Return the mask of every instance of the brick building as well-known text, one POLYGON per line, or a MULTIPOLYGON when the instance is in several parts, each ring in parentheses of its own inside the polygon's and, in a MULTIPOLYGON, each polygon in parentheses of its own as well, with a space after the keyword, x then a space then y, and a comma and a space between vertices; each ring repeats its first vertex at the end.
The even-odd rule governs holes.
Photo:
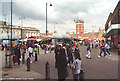
POLYGON ((103 28, 102 30, 100 30, 97 32, 92 32, 79 34, 77 35, 73 33, 74 34, 70 34, 70 32, 66 32, 66 34, 70 35, 70 37, 81 39, 86 39, 93 40, 94 39, 105 40, 105 37, 104 39, 103 35, 105 31, 103 28))
POLYGON ((81 20, 77 20, 75 21, 76 25, 76 34, 83 34, 84 32, 84 22, 81 20))

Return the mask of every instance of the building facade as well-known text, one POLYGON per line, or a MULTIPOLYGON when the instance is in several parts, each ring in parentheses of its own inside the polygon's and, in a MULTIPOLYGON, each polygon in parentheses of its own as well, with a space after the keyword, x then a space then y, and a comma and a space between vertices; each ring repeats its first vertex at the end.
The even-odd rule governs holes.
POLYGON ((110 13, 106 22, 105 27, 105 34, 104 37, 107 38, 105 39, 109 41, 110 40, 112 47, 117 48, 118 44, 119 41, 120 43, 120 1, 119 1, 115 9, 114 9, 113 13, 110 13))
MULTIPOLYGON (((46 33, 40 33, 40 37, 42 38, 46 38, 46 33)), ((53 34, 54 33, 47 33, 47 37, 50 38, 52 38, 53 34)))
MULTIPOLYGON (((38 29, 31 27, 22 27, 14 25, 12 25, 12 33, 17 35, 18 38, 23 38, 21 39, 27 38, 32 36, 37 37, 41 36, 40 35, 40 31, 38 29)), ((0 34, 5 33, 10 34, 11 32, 11 25, 6 25, 8 24, 4 21, 0 21, 0 34)), ((9 36, 8 39, 10 38, 9 36)))

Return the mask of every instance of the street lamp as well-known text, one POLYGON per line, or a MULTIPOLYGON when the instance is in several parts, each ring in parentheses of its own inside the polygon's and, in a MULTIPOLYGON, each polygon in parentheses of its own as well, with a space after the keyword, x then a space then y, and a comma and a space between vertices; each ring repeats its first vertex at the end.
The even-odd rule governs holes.
POLYGON ((19 20, 21 20, 21 40, 22 38, 22 31, 23 23, 23 19, 25 19, 25 17, 20 17, 19 20))
POLYGON ((55 23, 54 26, 54 34, 55 32, 55 25, 58 23, 55 23))
MULTIPOLYGON (((46 5, 46 38, 47 36, 47 32, 48 34, 47 27, 47 2, 46 5)), ((52 6, 52 4, 49 5, 52 6)))
POLYGON ((97 26, 95 25, 96 26, 91 26, 93 29, 92 34, 93 32, 93 39, 95 39, 95 38, 94 34, 95 36, 94 32, 94 28, 97 26))
POLYGON ((12 0, 11 1, 11 54, 9 54, 9 68, 13 67, 12 66, 12 62, 11 57, 13 51, 12 48, 12 0))

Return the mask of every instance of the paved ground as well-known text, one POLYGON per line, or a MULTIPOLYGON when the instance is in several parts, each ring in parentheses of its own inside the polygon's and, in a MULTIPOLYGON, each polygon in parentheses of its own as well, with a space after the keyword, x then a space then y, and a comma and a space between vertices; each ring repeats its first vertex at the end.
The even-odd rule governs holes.
MULTIPOLYGON (((109 56, 105 58, 103 57, 99 58, 97 57, 99 53, 99 49, 92 49, 92 59, 86 59, 85 57, 86 51, 86 47, 84 46, 80 46, 82 62, 82 68, 84 69, 85 73, 85 79, 117 79, 118 77, 118 56, 116 52, 111 52, 112 56, 110 58, 109 56)), ((39 61, 37 63, 33 62, 31 65, 31 71, 29 72, 26 71, 26 65, 22 64, 24 65, 16 66, 12 66, 14 67, 10 69, 6 68, 8 69, 3 68, 2 70, 2 72, 3 70, 2 75, 6 75, 1 77, 5 78, 29 78, 40 79, 44 79, 45 73, 45 63, 48 61, 50 64, 50 75, 51 79, 57 79, 57 71, 54 64, 55 62, 54 56, 54 52, 50 53, 44 54, 44 50, 43 49, 40 53, 39 57, 39 61)), ((69 74, 68 79, 72 79, 71 69, 68 66, 69 74)), ((31 59, 34 60, 34 58, 31 59)))
POLYGON ((31 70, 32 71, 26 71, 26 65, 19 65, 21 66, 15 65, 17 66, 12 66, 14 67, 7 69, 9 68, 4 68, 2 69, 3 71, 2 75, 3 73, 2 77, 5 78, 22 78, 35 79, 40 79, 38 78, 44 79, 44 76, 37 73, 31 70))
MULTIPOLYGON (((11 67, 13 68, 5 68, 5 55, 4 57, 5 53, 4 51, 0 51, 0 79, 3 78, 3 80, 10 80, 11 77, 12 79, 18 81, 16 80, 21 80, 22 77, 22 80, 26 80, 27 78, 27 80, 38 79, 44 79, 46 78, 42 75, 38 73, 33 71, 34 70, 28 71, 27 72, 27 68, 25 64, 20 64, 22 65, 18 66, 17 63, 16 64, 11 67)), ((27 55, 25 57, 27 60, 27 55)))
MULTIPOLYGON (((80 46, 81 53, 82 63, 82 68, 84 69, 85 73, 85 79, 117 79, 118 77, 118 57, 117 53, 115 56, 112 52, 112 56, 110 58, 109 56, 105 58, 103 57, 99 58, 97 57, 99 53, 99 49, 92 49, 92 59, 86 59, 85 57, 86 51, 86 47, 84 46, 80 46)), ((54 57, 54 53, 53 52, 51 53, 45 54, 43 53, 39 55, 39 62, 35 63, 33 62, 31 65, 32 70, 33 70, 38 73, 44 75, 45 75, 45 63, 48 61, 50 64, 50 73, 51 71, 50 75, 51 79, 57 79, 57 71, 55 67, 54 68, 55 64, 54 66, 55 61, 54 57)), ((68 66, 69 71, 69 75, 68 79, 71 79, 72 77, 71 70, 68 66)))

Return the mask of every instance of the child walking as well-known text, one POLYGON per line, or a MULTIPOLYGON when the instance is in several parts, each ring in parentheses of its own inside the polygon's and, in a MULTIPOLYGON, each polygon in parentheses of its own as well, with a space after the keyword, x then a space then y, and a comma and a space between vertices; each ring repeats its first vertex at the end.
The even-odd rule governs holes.
POLYGON ((86 58, 91 59, 91 54, 92 56, 91 51, 89 48, 87 51, 86 58))
POLYGON ((75 59, 72 65, 69 66, 72 68, 72 72, 74 81, 80 81, 78 80, 82 78, 80 77, 81 69, 81 60, 79 52, 76 51, 74 54, 75 59))

